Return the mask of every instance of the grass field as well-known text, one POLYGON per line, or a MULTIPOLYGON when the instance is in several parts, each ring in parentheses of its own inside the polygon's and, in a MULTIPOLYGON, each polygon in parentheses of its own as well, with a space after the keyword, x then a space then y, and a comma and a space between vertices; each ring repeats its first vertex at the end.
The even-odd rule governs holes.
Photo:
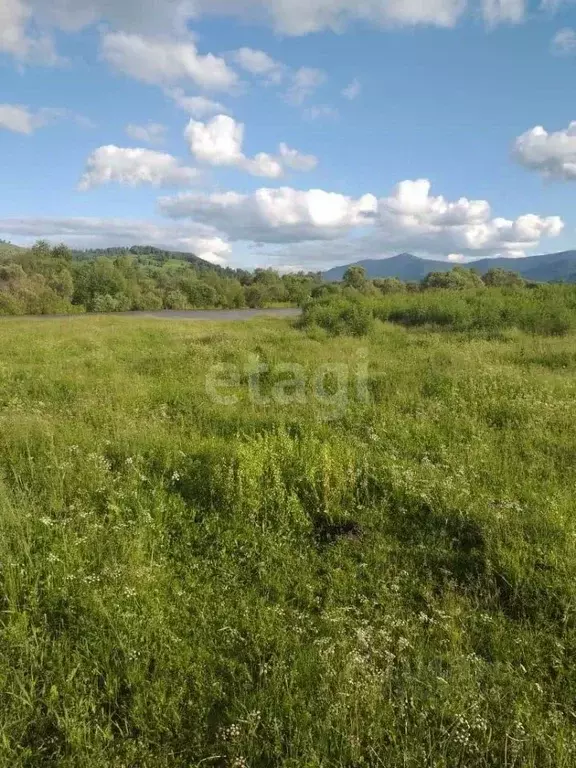
POLYGON ((0 324, 0 766, 14 768, 244 768, 425 768, 573 768, 576 764, 576 519, 573 508, 576 477, 576 336, 530 336, 510 328, 493 340, 378 323, 365 338, 329 337, 317 329, 298 331, 289 320, 257 319, 235 324, 125 318, 77 317, 63 320, 4 319, 0 324), (289 365, 301 384, 282 389, 289 365))

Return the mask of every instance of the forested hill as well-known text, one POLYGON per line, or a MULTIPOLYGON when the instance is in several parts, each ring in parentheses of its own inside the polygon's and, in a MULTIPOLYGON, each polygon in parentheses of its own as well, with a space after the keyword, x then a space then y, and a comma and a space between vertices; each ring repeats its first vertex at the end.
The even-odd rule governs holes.
POLYGON ((161 249, 153 246, 142 245, 136 246, 128 247, 115 247, 100 249, 71 250, 72 258, 79 260, 89 260, 101 257, 114 258, 125 255, 138 257, 140 260, 147 259, 158 262, 164 262, 173 260, 186 262, 193 265, 198 269, 207 269, 214 270, 218 272, 231 272, 236 270, 226 269, 205 260, 191 253, 161 249))
POLYGON ((253 272, 220 267, 189 253, 167 251, 149 246, 81 251, 73 251, 62 245, 55 247, 41 240, 31 248, 19 248, 4 242, 0 244, 0 315, 43 314, 173 309, 262 307, 287 304, 293 305, 302 303, 320 282, 320 276, 315 274, 279 275, 275 271, 258 269, 253 272))

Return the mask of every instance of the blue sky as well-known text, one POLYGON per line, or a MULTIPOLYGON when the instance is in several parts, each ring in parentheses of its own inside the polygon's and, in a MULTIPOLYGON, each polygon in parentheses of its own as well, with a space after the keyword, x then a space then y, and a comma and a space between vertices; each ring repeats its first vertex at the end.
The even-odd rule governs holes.
POLYGON ((381 258, 403 251, 455 261, 505 254, 517 256, 576 247, 576 3, 551 0, 530 4, 520 0, 257 0, 25 0, 0 0, 0 163, 0 237, 24 244, 41 237, 83 248, 146 243, 192 251, 214 262, 233 265, 320 269, 363 258, 381 258))

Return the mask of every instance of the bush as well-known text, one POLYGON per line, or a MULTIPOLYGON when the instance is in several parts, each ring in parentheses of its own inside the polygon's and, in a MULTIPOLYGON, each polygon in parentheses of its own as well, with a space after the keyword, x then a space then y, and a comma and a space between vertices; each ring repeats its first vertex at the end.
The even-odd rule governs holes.
POLYGON ((175 310, 184 310, 188 308, 188 301, 186 295, 180 291, 176 290, 174 291, 170 291, 166 296, 164 301, 164 305, 166 309, 175 310))
POLYGON ((372 281, 374 286, 381 293, 385 295, 393 293, 403 292, 406 288, 406 284, 397 278, 392 278, 377 278, 372 281))
POLYGON ((336 336, 341 335, 364 336, 368 334, 374 325, 374 314, 370 304, 366 299, 337 297, 332 296, 320 300, 309 302, 304 308, 301 322, 302 326, 307 328, 317 326, 324 329, 331 335, 336 336))

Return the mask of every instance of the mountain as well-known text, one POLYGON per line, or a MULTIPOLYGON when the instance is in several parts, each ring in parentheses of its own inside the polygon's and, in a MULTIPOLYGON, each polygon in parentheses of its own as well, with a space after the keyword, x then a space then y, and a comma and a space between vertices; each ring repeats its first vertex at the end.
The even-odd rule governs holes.
POLYGON ((352 265, 345 265, 331 269, 323 274, 324 279, 331 282, 342 280, 345 273, 349 266, 360 266, 364 268, 369 278, 388 277, 396 277, 406 281, 417 281, 422 279, 431 271, 448 271, 455 265, 452 263, 422 259, 407 253, 403 253, 393 257, 377 260, 364 260, 352 265))
MULTIPOLYGON (((462 265, 476 270, 482 274, 493 268, 500 268, 517 272, 527 279, 540 282, 557 281, 576 282, 576 250, 522 258, 499 257, 495 258, 487 258, 470 262, 462 265)), ((354 264, 336 267, 323 273, 323 278, 330 282, 340 281, 349 266, 362 266, 369 278, 395 277, 405 281, 419 281, 432 271, 445 272, 450 270, 456 265, 452 262, 424 259, 407 253, 403 253, 396 256, 384 259, 360 261, 354 264)))

